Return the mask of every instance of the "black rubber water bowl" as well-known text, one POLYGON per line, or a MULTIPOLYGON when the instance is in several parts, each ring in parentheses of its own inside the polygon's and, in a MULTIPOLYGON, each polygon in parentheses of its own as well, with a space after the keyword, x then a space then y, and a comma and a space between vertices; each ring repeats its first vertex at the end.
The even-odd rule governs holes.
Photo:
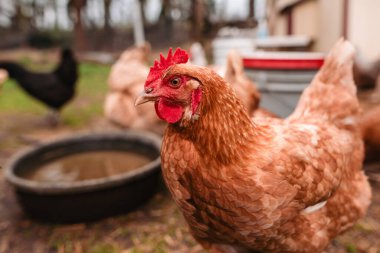
POLYGON ((151 133, 129 131, 124 133, 89 134, 79 135, 43 144, 21 152, 12 157, 6 167, 6 178, 15 188, 18 200, 26 214, 31 218, 46 222, 67 223, 86 222, 124 213, 134 209, 146 201, 156 192, 160 176, 160 152, 161 138, 151 133), (144 158, 136 168, 123 169, 127 167, 134 166, 136 162, 133 155, 144 158), (117 158, 106 156, 114 152, 117 158), (100 164, 103 164, 107 168, 103 170, 100 164), (124 159, 124 154, 129 156, 124 159))

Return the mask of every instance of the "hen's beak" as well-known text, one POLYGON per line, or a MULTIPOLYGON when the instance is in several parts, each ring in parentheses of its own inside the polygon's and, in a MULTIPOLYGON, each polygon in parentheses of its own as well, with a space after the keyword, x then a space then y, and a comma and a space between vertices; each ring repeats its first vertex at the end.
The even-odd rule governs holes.
POLYGON ((147 94, 144 92, 140 95, 139 95, 135 101, 135 106, 143 104, 150 101, 154 101, 157 100, 157 96, 151 94, 147 94))

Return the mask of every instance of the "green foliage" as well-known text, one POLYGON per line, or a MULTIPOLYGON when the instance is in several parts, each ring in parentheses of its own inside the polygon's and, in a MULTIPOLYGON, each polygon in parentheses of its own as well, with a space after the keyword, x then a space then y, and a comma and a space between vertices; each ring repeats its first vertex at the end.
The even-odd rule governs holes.
POLYGON ((80 80, 78 84, 76 98, 63 110, 63 119, 64 123, 73 126, 81 126, 87 123, 95 117, 103 115, 103 108, 104 98, 108 89, 107 84, 107 80, 110 69, 110 66, 99 65, 98 64, 86 64, 81 64, 80 69, 80 80))
POLYGON ((1 91, 0 106, 0 113, 8 112, 9 113, 13 113, 26 112, 34 114, 43 114, 44 111, 46 111, 45 107, 39 102, 34 99, 30 97, 22 90, 17 85, 13 80, 9 80, 4 83, 1 91))

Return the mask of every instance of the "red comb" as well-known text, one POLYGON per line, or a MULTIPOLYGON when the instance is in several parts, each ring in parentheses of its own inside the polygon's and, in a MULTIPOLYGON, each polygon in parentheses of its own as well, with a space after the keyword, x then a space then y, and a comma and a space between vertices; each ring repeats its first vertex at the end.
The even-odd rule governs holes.
POLYGON ((176 64, 186 63, 188 61, 189 57, 188 53, 184 50, 180 48, 177 48, 174 53, 173 55, 172 52, 172 48, 170 48, 168 54, 167 58, 165 58, 161 53, 160 56, 160 61, 155 61, 153 66, 150 69, 150 71, 145 84, 145 87, 148 88, 153 85, 151 85, 155 80, 161 76, 162 72, 168 68, 169 67, 176 64))

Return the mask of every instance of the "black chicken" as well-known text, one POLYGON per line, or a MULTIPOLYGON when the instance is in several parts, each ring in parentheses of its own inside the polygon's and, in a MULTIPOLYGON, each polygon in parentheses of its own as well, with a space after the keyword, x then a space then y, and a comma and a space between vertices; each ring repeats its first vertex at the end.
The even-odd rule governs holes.
POLYGON ((69 49, 62 49, 61 51, 60 62, 54 71, 47 73, 38 73, 29 71, 19 64, 11 61, 0 61, 0 69, 4 69, 8 72, 9 78, 13 79, 30 95, 43 103, 53 110, 52 114, 54 122, 54 124, 58 123, 59 110, 75 95, 75 85, 78 78, 78 74, 77 63, 72 51, 69 49))

